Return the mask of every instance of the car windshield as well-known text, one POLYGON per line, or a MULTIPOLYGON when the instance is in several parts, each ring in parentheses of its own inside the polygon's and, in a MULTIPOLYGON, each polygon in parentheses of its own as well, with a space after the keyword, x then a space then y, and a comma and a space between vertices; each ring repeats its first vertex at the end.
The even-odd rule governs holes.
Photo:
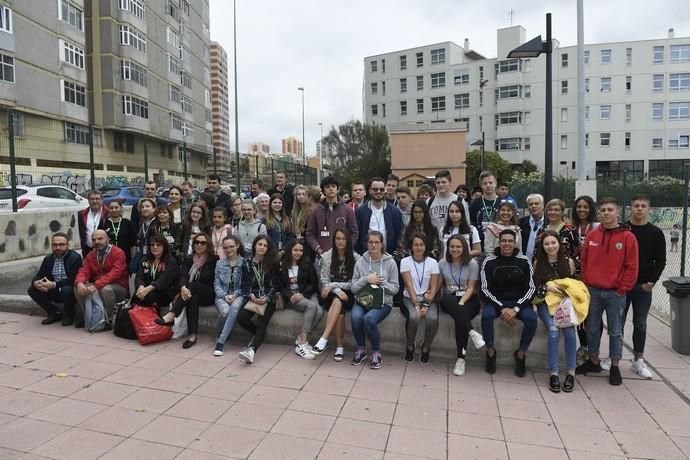
POLYGON ((120 189, 116 188, 114 189, 102 189, 102 194, 103 198, 113 197, 114 196, 118 195, 120 189))
MULTIPOLYGON (((11 188, 3 188, 1 189, 0 190, 0 200, 8 200, 12 198, 12 195, 11 188)), ((17 189, 17 196, 19 196, 23 195, 27 193, 27 191, 23 189, 17 189)))

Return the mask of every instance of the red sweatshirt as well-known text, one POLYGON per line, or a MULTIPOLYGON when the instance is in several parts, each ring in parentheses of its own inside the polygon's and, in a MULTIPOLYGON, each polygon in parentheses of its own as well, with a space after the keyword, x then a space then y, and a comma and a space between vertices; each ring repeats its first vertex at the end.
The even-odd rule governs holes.
POLYGON ((129 278, 125 254, 118 246, 112 246, 104 261, 102 266, 98 263, 96 250, 91 251, 87 256, 75 279, 75 287, 79 282, 87 283, 92 282, 99 290, 109 284, 117 284, 128 290, 129 278))
POLYGON ((625 225, 621 225, 613 229, 606 229, 601 225, 587 234, 581 256, 581 266, 582 280, 586 285, 601 289, 614 290, 620 295, 625 295, 635 284, 638 274, 638 243, 633 233, 625 225))

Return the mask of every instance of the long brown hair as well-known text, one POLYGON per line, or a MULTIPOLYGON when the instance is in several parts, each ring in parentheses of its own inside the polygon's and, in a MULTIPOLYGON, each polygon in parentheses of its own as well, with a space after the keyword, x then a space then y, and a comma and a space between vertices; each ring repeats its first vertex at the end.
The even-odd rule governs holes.
POLYGON ((333 280, 338 274, 339 265, 344 262, 346 271, 348 278, 351 278, 353 274, 355 262, 353 251, 352 241, 350 232, 345 228, 337 228, 334 232, 332 239, 332 253, 330 273, 333 280), (335 240, 338 233, 341 233, 346 239, 346 244, 344 252, 344 259, 341 259, 336 246, 335 240), (336 266, 336 261, 338 262, 338 266, 336 266))
POLYGON ((270 198, 269 205, 269 209, 265 217, 264 215, 266 228, 271 229, 276 225, 280 227, 282 234, 286 234, 292 231, 291 227, 292 227, 290 220, 285 210, 283 196, 279 193, 274 193, 270 198), (281 208, 280 215, 280 220, 276 219, 274 215, 275 211, 273 211, 272 206, 273 200, 279 199, 284 204, 281 208))
POLYGON ((536 285, 541 285, 550 280, 555 279, 553 270, 549 261, 548 256, 543 247, 543 242, 546 237, 554 237, 559 243, 559 247, 557 263, 559 278, 567 277, 571 275, 569 260, 565 253, 565 245, 562 244, 557 233, 551 230, 545 230, 539 237, 537 243, 537 255, 534 270, 534 279, 536 285))

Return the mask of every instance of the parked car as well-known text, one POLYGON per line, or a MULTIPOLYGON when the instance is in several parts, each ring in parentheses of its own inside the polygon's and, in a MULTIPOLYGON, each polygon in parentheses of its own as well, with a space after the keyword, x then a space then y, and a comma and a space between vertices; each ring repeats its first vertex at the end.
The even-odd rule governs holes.
POLYGON ((117 199, 121 200, 123 206, 132 206, 137 204, 139 200, 145 196, 143 187, 137 186, 125 186, 121 187, 105 187, 100 189, 103 195, 103 201, 106 206, 113 200, 117 199))
MULTIPOLYGON (((80 210, 88 207, 88 200, 71 190, 65 187, 57 185, 17 185, 17 206, 19 211, 26 210, 53 209, 53 210, 68 209, 80 210)), ((10 186, 0 187, 0 211, 12 211, 12 191, 10 186)))

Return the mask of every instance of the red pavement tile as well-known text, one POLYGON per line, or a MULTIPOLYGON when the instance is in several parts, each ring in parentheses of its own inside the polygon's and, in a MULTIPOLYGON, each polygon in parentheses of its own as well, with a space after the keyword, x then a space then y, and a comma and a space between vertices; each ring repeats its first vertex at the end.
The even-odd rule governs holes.
POLYGON ((373 422, 390 424, 392 422, 396 406, 395 403, 367 400, 349 397, 347 400, 340 413, 340 416, 352 419, 368 421, 373 422))
POLYGON ((81 428, 124 437, 129 437, 155 419, 159 415, 152 412, 141 411, 137 411, 133 409, 117 407, 110 407, 104 411, 85 421, 80 424, 81 428))
POLYGON ((585 426, 589 428, 596 429, 606 430, 607 428, 599 413, 593 407, 585 405, 579 406, 575 406, 563 404, 557 406, 547 405, 551 417, 558 427, 571 425, 580 426, 585 426))
POLYGON ((507 445, 509 454, 511 460, 534 460, 535 458, 539 459, 560 460, 568 460, 569 458, 565 449, 554 448, 508 442, 507 445))
POLYGON ((669 415, 690 416, 690 407, 686 404, 679 404, 679 400, 678 397, 660 397, 653 395, 649 396, 638 396, 639 401, 645 408, 645 409, 653 414, 664 414, 669 415))
POLYGON ((256 384, 248 390, 240 400, 240 402, 263 405, 281 408, 287 408, 298 394, 298 390, 267 386, 258 384, 256 384))
POLYGON ((77 365, 82 361, 77 358, 56 355, 49 355, 27 364, 25 364, 21 367, 34 370, 43 370, 52 373, 59 372, 63 372, 77 365))
POLYGON ((538 388, 534 385, 518 384, 514 382, 494 381, 494 389, 496 394, 496 398, 500 400, 516 400, 529 401, 542 402, 543 398, 538 388))
POLYGON ((316 458, 324 442, 314 440, 302 439, 275 433, 268 433, 248 459, 255 460, 274 460, 283 459, 287 460, 296 459, 304 460, 316 458))
POLYGON ((259 384, 284 388, 290 388, 298 390, 302 389, 309 380, 312 374, 310 373, 299 372, 273 368, 266 373, 258 382, 259 384))
POLYGON ((145 386, 150 388, 187 394, 192 392, 208 380, 208 377, 168 372, 145 386))
POLYGON ((197 450, 185 449, 176 457, 176 460, 224 460, 230 457, 218 455, 206 452, 202 452, 197 450))
POLYGON ((162 414, 184 397, 184 394, 144 388, 142 388, 118 403, 117 406, 138 410, 142 410, 155 413, 162 414))
POLYGON ((502 423, 506 440, 512 442, 522 443, 557 448, 562 446, 559 436, 553 424, 521 420, 507 419, 502 419, 502 423))
POLYGON ((684 454, 678 449, 664 433, 655 432, 641 433, 634 433, 614 432, 613 435, 620 444, 620 447, 627 456, 639 458, 661 458, 670 460, 681 459, 685 458, 684 454))
POLYGON ((608 412, 602 412, 601 415, 610 431, 617 432, 640 433, 652 433, 656 431, 662 432, 662 430, 652 417, 648 415, 637 415, 631 416, 631 414, 623 412, 610 411, 608 412))
POLYGON ((446 433, 431 431, 426 431, 419 428, 414 428, 398 426, 392 426, 386 451, 407 454, 423 456, 436 459, 446 459, 446 445, 447 437, 446 433), (424 443, 419 441, 424 439, 424 443))
POLYGON ((170 353, 155 353, 153 354, 148 354, 147 356, 133 364, 136 367, 140 367, 150 369, 155 369, 165 371, 170 371, 174 370, 179 366, 186 362, 189 358, 185 356, 181 356, 170 353))
POLYGON ((207 422, 214 422, 231 407, 232 402, 226 400, 210 398, 193 395, 189 395, 177 403, 164 414, 167 415, 207 422))
POLYGON ((4 425, 0 426, 0 446, 24 452, 39 446, 69 429, 67 426, 25 418, 19 418, 4 425))
POLYGON ((674 442, 681 450, 686 456, 690 458, 690 437, 673 436, 671 437, 674 442))
POLYGON ((214 377, 219 378, 223 377, 242 382, 255 383, 269 370, 264 367, 259 367, 247 364, 243 361, 239 360, 235 360, 228 365, 214 377))
POLYGON ((448 377, 446 373, 434 372, 425 373, 421 372, 411 372, 407 371, 403 381, 403 386, 410 386, 443 391, 447 391, 448 387, 448 377))
POLYGON ((62 399, 50 405, 31 413, 28 417, 33 419, 59 423, 64 425, 75 426, 103 411, 108 407, 103 405, 88 402, 66 399, 62 399))
POLYGON ((355 380, 346 378, 321 375, 314 374, 309 380, 304 388, 306 391, 318 393, 347 396, 349 395, 355 383, 355 380))
POLYGON ((311 439, 320 441, 324 441, 327 437, 335 421, 335 417, 331 416, 286 410, 271 429, 271 433, 277 433, 294 437, 311 439))
POLYGON ((342 362, 336 362, 332 360, 325 360, 314 373, 315 376, 325 376, 338 378, 357 379, 364 368, 363 366, 353 366, 348 363, 350 356, 346 356, 347 359, 342 362))
POLYGON ((189 448, 200 451, 238 458, 247 458, 250 454, 258 445, 265 436, 265 433, 253 430, 216 424, 212 426, 197 439, 193 441, 189 448))
POLYGON ((459 377, 451 375, 449 379, 449 388, 450 392, 459 392, 469 394, 474 394, 480 396, 490 393, 493 395, 493 392, 491 376, 482 371, 477 370, 476 372, 471 373, 467 373, 463 376, 459 377))
POLYGON ((335 423, 328 438, 328 441, 340 444, 353 445, 360 447, 377 450, 385 450, 390 430, 390 425, 342 418, 338 418, 335 423))
POLYGON ((458 434, 469 436, 487 438, 499 440, 504 440, 503 428, 499 417, 477 414, 449 411, 448 416, 448 432, 458 434))
POLYGON ((127 439, 101 457, 100 460, 117 460, 125 458, 128 460, 148 460, 153 459, 160 460, 180 458, 176 456, 183 450, 181 448, 145 441, 134 439, 127 439))
POLYGON ((304 412, 336 416, 340 413, 341 409, 347 398, 344 396, 324 394, 307 391, 303 391, 298 394, 289 407, 289 409, 304 412))
POLYGON ((360 448, 359 447, 336 444, 331 442, 327 442, 323 446, 317 458, 319 460, 346 460, 350 459, 355 460, 381 460, 383 457, 383 452, 375 450, 360 448))
POLYGON ((590 452, 585 452, 573 450, 567 450, 568 454, 571 460, 614 460, 625 459, 630 458, 622 455, 599 454, 590 452))
POLYGON ((186 447, 211 425, 205 422, 162 415, 151 422, 135 433, 132 437, 138 439, 180 447, 186 447))
POLYGON ((424 408, 398 404, 396 408, 395 415, 393 421, 394 425, 425 429, 431 431, 447 432, 447 411, 442 409, 424 408))
POLYGON ((283 408, 237 402, 220 417, 217 422, 219 424, 239 427, 266 432, 269 431, 284 412, 283 408))
POLYGON ((218 360, 213 361, 209 361, 198 359, 190 359, 175 368, 175 372, 185 374, 206 377, 212 377, 216 375, 226 367, 226 363, 218 360))
POLYGON ((209 397, 221 399, 229 401, 237 401, 247 390, 254 385, 251 383, 241 382, 222 377, 215 377, 208 380, 197 388, 192 393, 193 395, 209 397))
POLYGON ((506 442, 502 441, 450 434, 447 439, 448 445, 448 459, 503 459, 508 460, 508 456, 506 442))
POLYGON ((107 452, 123 440, 123 438, 93 431, 90 431, 79 428, 72 428, 56 437, 32 451, 32 453, 61 460, 70 460, 91 459, 99 457, 107 452))
POLYGON ((56 397, 29 392, 29 391, 9 389, 9 393, 0 396, 0 412, 18 416, 24 416, 49 405, 60 399, 56 397))
POLYGON ((88 345, 84 344, 77 344, 62 350, 56 353, 57 355, 68 356, 84 360, 96 358, 107 353, 111 350, 107 347, 91 344, 88 345))
POLYGON ((0 425, 3 425, 8 423, 12 421, 17 419, 19 417, 12 415, 0 413, 0 425))

